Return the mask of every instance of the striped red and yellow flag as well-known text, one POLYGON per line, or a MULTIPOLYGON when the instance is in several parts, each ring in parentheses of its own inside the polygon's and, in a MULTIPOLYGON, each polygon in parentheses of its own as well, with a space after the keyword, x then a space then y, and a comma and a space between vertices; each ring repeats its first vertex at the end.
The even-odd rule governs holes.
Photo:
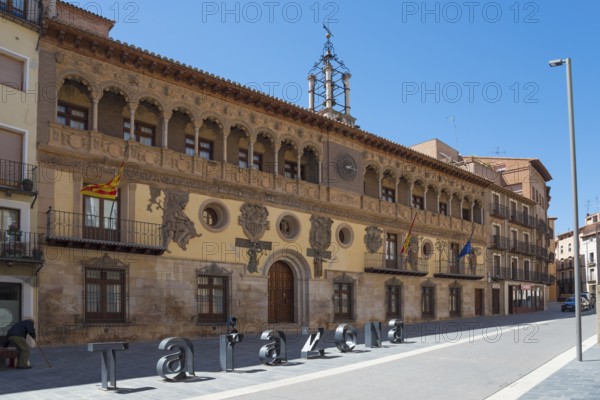
POLYGON ((409 228, 409 231, 407 235, 403 244, 403 246, 400 253, 402 255, 407 251, 410 244, 411 236, 412 229, 417 216, 416 212, 415 215, 411 224, 409 228))
POLYGON ((124 162, 122 162, 119 168, 118 174, 109 181, 109 182, 101 184, 93 184, 87 185, 80 190, 81 194, 93 197, 114 200, 116 199, 118 191, 118 187, 124 170, 124 162))

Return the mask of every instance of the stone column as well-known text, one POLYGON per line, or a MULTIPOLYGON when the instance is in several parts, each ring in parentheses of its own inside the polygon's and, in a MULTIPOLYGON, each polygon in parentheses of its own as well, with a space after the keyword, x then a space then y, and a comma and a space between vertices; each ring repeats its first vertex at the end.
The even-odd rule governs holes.
POLYGON ((344 109, 344 113, 346 114, 350 114, 350 82, 351 74, 349 73, 344 73, 342 76, 344 88, 345 102, 344 109))
POLYGON ((138 102, 131 102, 129 103, 130 113, 130 140, 134 141, 136 140, 135 135, 135 114, 138 106, 138 102))
POLYGON ((172 113, 166 113, 163 115, 162 122, 162 147, 164 148, 168 148, 168 127, 169 121, 172 115, 172 113))
POLYGON ((201 128, 202 124, 202 122, 200 122, 200 124, 194 126, 194 156, 198 156, 199 154, 199 132, 201 128))
POLYGON ((318 184, 320 185, 322 182, 322 160, 319 159, 318 164, 318 184))
POLYGON ((309 91, 308 89, 308 100, 309 104, 308 107, 310 111, 314 111, 314 105, 315 95, 314 91, 315 81, 316 77, 312 74, 308 76, 309 91))
POLYGON ((325 89, 326 93, 325 106, 327 108, 332 108, 333 102, 333 90, 332 73, 332 69, 331 64, 327 63, 324 68, 325 72, 325 89))
POLYGON ((297 180, 301 180, 301 159, 302 155, 299 150, 297 153, 297 180))
POLYGON ((231 127, 229 126, 225 127, 227 128, 223 128, 223 163, 227 163, 227 140, 230 133, 231 127))
POLYGON ((278 176, 279 172, 278 169, 279 165, 278 158, 278 154, 281 147, 281 143, 279 142, 280 143, 275 143, 273 147, 274 147, 274 175, 277 176, 278 176))
POLYGON ((99 99, 93 97, 92 102, 92 130, 97 132, 98 130, 98 115, 99 103, 99 99))
POLYGON ((249 136, 249 141, 248 156, 249 160, 248 161, 249 169, 253 169, 254 161, 253 155, 254 153, 254 144, 256 140, 256 138, 252 136, 249 136))

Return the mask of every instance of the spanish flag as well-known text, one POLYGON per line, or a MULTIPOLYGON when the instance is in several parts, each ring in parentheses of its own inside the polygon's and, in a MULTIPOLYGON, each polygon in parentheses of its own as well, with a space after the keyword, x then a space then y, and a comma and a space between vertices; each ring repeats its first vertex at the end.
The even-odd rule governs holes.
POLYGON ((415 215, 411 224, 409 228, 409 231, 407 235, 403 244, 403 246, 400 253, 402 255, 407 251, 410 244, 411 236, 412 229, 417 216, 417 213, 415 213, 415 215))
POLYGON ((93 197, 107 199, 111 200, 115 200, 117 196, 117 191, 124 169, 124 160, 120 165, 119 170, 117 175, 108 182, 103 184, 93 184, 87 185, 80 190, 81 194, 93 197))

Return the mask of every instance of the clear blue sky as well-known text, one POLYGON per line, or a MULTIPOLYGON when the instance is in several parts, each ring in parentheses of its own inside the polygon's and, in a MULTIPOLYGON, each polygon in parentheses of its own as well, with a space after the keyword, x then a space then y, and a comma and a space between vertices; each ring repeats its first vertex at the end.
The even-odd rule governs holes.
POLYGON ((302 106, 307 107, 307 74, 321 53, 325 38, 322 26, 326 21, 334 35, 333 42, 338 55, 352 72, 352 112, 361 128, 408 146, 434 138, 442 140, 467 155, 539 158, 553 175, 549 216, 558 217, 556 232, 561 233, 573 228, 573 218, 565 67, 549 68, 548 60, 572 57, 577 148, 580 227, 586 213, 600 211, 600 192, 597 188, 598 167, 593 167, 599 142, 600 86, 599 16, 600 2, 590 0, 486 1, 318 1, 204 1, 182 0, 176 2, 150 1, 72 1, 73 4, 117 21, 112 37, 223 77, 264 91, 302 106))

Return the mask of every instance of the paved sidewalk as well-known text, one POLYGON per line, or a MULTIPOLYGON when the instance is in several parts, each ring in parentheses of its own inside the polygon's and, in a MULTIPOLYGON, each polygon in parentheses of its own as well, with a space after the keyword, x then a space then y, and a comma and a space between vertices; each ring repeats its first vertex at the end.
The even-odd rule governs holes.
MULTIPOLYGON (((333 332, 327 331, 319 347, 328 348, 324 358, 300 359, 300 351, 308 336, 288 334, 288 363, 280 366, 260 365, 258 354, 260 349, 266 342, 260 340, 260 335, 246 335, 244 342, 236 346, 235 357, 236 371, 227 373, 219 371, 219 345, 218 338, 193 341, 195 349, 194 364, 197 376, 182 382, 165 382, 157 375, 156 366, 159 358, 174 352, 158 350, 159 341, 148 343, 130 343, 129 350, 117 352, 117 390, 106 392, 100 390, 100 354, 88 352, 85 345, 46 348, 42 349, 53 367, 48 367, 38 349, 32 349, 31 360, 34 369, 26 370, 7 369, 0 371, 0 399, 93 399, 103 396, 126 395, 127 400, 148 399, 181 399, 207 396, 211 398, 227 398, 235 395, 236 391, 261 394, 258 390, 312 379, 353 369, 362 368, 390 359, 397 360, 407 357, 435 356, 436 347, 444 346, 443 337, 440 345, 440 333, 452 338, 451 332, 461 332, 464 339, 474 326, 480 332, 482 327, 513 326, 524 321, 541 321, 551 318, 568 318, 572 316, 554 312, 543 312, 536 315, 502 316, 483 319, 458 320, 406 326, 407 342, 393 345, 387 341, 387 327, 382 327, 383 347, 370 349, 364 346, 363 331, 358 329, 358 344, 353 352, 343 354, 335 347, 333 332)), ((596 378, 600 365, 600 349, 597 345, 584 353, 584 363, 573 361, 524 395, 522 399, 597 399, 600 392, 600 383, 596 378)), ((495 365, 494 368, 510 368, 510 365, 495 365)))

